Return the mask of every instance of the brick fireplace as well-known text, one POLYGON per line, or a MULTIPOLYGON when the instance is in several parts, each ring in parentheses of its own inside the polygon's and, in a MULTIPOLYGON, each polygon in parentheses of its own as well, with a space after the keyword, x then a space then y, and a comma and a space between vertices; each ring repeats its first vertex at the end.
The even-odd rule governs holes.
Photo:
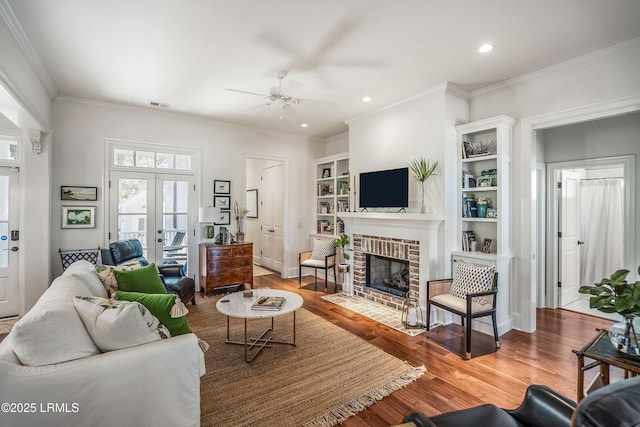
POLYGON ((415 240, 408 240, 377 236, 353 234, 353 284, 354 294, 375 302, 400 310, 405 298, 401 296, 403 288, 398 288, 398 292, 384 291, 372 286, 367 281, 367 259, 373 256, 378 256, 391 261, 396 260, 408 263, 409 277, 408 289, 403 292, 411 290, 419 293, 420 247, 419 242, 415 240))
POLYGON ((393 308, 401 309, 404 301, 403 297, 376 290, 366 286, 366 254, 379 256, 395 260, 407 261, 409 270, 409 289, 418 291, 421 306, 426 305, 426 280, 444 277, 444 257, 441 248, 442 243, 440 236, 445 218, 441 215, 405 213, 349 212, 339 214, 345 225, 345 233, 350 235, 353 253, 351 259, 351 272, 343 288, 347 295, 356 295, 393 308))

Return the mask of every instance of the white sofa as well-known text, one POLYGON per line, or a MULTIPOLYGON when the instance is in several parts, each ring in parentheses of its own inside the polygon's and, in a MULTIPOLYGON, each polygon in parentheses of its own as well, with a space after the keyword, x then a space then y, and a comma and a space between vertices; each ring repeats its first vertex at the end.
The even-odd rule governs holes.
POLYGON ((84 260, 75 263, 53 282, 30 311, 16 323, 11 332, 0 344, 0 426, 200 426, 200 377, 205 374, 204 357, 195 334, 187 334, 105 353, 101 353, 93 342, 74 306, 73 296, 94 296, 107 297, 106 291, 94 271, 93 265, 84 260))

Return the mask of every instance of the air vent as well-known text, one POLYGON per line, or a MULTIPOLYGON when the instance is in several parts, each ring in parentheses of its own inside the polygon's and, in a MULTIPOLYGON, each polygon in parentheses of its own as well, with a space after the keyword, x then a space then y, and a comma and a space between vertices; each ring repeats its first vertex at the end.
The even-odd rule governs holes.
POLYGON ((168 108, 169 106, 169 104, 164 104, 159 102, 151 101, 150 104, 151 106, 164 108, 168 108))

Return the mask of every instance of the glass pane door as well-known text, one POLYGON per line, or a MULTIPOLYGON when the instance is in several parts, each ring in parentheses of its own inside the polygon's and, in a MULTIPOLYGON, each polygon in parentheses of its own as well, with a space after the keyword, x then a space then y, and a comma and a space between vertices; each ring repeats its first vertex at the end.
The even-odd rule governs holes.
POLYGON ((190 180, 186 178, 177 179, 173 177, 165 175, 160 175, 159 180, 160 184, 157 189, 161 191, 162 208, 161 215, 162 231, 161 242, 162 260, 163 264, 169 264, 173 263, 186 264, 188 253, 188 217, 190 180))

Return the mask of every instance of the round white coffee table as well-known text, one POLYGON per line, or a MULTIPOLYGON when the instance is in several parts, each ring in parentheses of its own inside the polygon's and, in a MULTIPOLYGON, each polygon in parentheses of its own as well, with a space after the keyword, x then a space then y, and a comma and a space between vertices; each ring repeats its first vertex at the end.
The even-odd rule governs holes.
POLYGON ((245 362, 250 362, 261 352, 264 347, 268 347, 272 344, 296 345, 296 311, 303 306, 303 298, 299 295, 289 291, 270 289, 252 289, 253 296, 245 297, 242 291, 223 296, 216 304, 216 309, 227 317, 227 328, 226 343, 243 345, 245 362), (293 340, 290 342, 274 340, 271 334, 274 326, 274 318, 286 315, 293 313, 293 340), (271 327, 266 329, 258 338, 248 338, 247 323, 249 319, 260 319, 262 318, 271 318, 271 327), (284 297, 284 303, 278 310, 258 310, 251 307, 262 297, 284 297), (244 319, 244 341, 231 341, 230 336, 230 317, 244 319), (248 353, 255 348, 253 354, 248 353))

